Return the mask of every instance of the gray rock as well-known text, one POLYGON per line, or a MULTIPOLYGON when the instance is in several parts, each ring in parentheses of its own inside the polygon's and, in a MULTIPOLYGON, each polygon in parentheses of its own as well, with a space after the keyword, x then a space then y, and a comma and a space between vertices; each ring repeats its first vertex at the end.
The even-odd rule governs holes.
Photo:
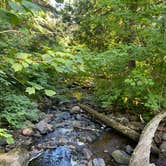
POLYGON ((73 126, 73 127, 77 128, 81 128, 82 126, 82 125, 81 121, 74 121, 72 122, 73 126))
POLYGON ((161 152, 166 153, 166 141, 163 141, 161 145, 160 144, 160 148, 161 152))
POLYGON ((72 108, 70 112, 73 113, 78 113, 82 110, 81 109, 79 106, 76 106, 72 107, 72 108))
POLYGON ((118 150, 114 150, 116 151, 112 152, 112 154, 111 154, 115 161, 120 164, 128 164, 130 159, 130 156, 126 153, 124 151, 118 150))
POLYGON ((0 139, 0 146, 6 145, 7 143, 6 139, 5 138, 1 138, 3 139, 0 139))
POLYGON ((134 149, 129 145, 128 144, 125 148, 125 151, 130 155, 133 153, 134 149))
POLYGON ((164 133, 162 137, 162 140, 166 141, 166 133, 164 133))
POLYGON ((77 120, 81 120, 82 118, 83 117, 79 114, 77 114, 76 117, 77 120))
POLYGON ((91 159, 88 163, 88 166, 106 166, 104 159, 100 158, 96 158, 92 160, 91 159))
POLYGON ((62 113, 61 117, 63 120, 67 120, 70 119, 71 116, 69 112, 63 112, 63 115, 62 113))
POLYGON ((40 131, 41 134, 46 134, 48 132, 53 130, 53 125, 49 124, 46 122, 44 121, 46 120, 44 120, 40 121, 40 122, 36 124, 36 128, 40 131))
POLYGON ((91 151, 89 149, 85 148, 83 149, 83 153, 85 157, 85 158, 89 160, 92 156, 93 155, 91 151))
POLYGON ((12 150, 7 153, 4 153, 0 154, 0 166, 25 166, 27 163, 30 157, 30 156, 27 150, 19 148, 16 148, 12 150))

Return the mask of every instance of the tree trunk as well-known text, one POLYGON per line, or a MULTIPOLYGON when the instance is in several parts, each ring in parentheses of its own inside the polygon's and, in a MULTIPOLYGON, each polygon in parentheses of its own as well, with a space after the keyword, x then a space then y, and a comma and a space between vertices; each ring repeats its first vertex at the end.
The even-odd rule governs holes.
POLYGON ((141 134, 139 142, 134 151, 131 158, 129 166, 149 166, 150 164, 150 151, 153 140, 154 135, 161 120, 166 117, 166 111, 164 112, 162 112, 155 116, 145 127, 141 134))
MULTIPOLYGON (((136 142, 140 141, 139 140, 140 134, 134 130, 130 128, 127 126, 125 126, 118 122, 114 119, 106 116, 101 113, 99 113, 93 109, 88 106, 83 104, 79 104, 79 105, 82 109, 88 113, 93 117, 99 120, 105 124, 107 126, 112 128, 126 136, 136 142)), ((155 144, 153 144, 152 147, 152 152, 155 153, 159 153, 159 151, 155 144)))

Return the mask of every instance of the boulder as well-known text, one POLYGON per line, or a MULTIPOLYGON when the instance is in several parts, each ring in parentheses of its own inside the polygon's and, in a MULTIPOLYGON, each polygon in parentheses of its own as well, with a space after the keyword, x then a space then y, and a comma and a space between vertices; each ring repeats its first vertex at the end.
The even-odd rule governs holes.
POLYGON ((166 133, 164 133, 162 137, 162 140, 166 141, 166 133))
POLYGON ((163 141, 161 145, 160 146, 161 153, 162 151, 165 155, 166 153, 166 141, 163 141))
POLYGON ((116 162, 120 164, 124 164, 128 165, 130 158, 130 156, 128 154, 121 150, 114 150, 116 151, 112 152, 112 154, 111 154, 113 158, 116 162))
POLYGON ((27 150, 22 148, 16 148, 12 150, 7 153, 1 153, 0 156, 0 166, 26 166, 27 163, 30 157, 30 156, 27 150))
POLYGON ((53 131, 53 125, 49 124, 44 120, 40 121, 40 122, 36 124, 36 128, 40 131, 41 134, 45 134, 50 131, 53 131))

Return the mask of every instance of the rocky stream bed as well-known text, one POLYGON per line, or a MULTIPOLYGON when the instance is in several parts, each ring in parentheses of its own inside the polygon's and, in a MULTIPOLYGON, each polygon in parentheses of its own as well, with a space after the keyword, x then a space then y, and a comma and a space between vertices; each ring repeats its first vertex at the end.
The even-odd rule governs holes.
MULTIPOLYGON (((128 165, 131 155, 136 144, 129 139, 118 133, 112 129, 107 127, 99 122, 96 121, 91 117, 82 111, 80 107, 76 105, 74 106, 69 104, 69 105, 58 107, 53 107, 47 110, 45 116, 38 123, 34 124, 30 124, 17 132, 15 137, 17 138, 12 150, 7 153, 2 153, 0 156, 0 166, 123 166, 128 165), (22 148, 15 148, 15 146, 20 147, 22 148)), ((166 162, 165 151, 166 135, 163 135, 163 140, 161 145, 162 155, 158 156, 152 156, 152 161, 154 161, 157 166, 166 166, 166 162)), ((6 146, 6 151, 12 148, 11 146, 6 146)), ((123 123, 128 123, 128 119, 126 118, 123 123)))

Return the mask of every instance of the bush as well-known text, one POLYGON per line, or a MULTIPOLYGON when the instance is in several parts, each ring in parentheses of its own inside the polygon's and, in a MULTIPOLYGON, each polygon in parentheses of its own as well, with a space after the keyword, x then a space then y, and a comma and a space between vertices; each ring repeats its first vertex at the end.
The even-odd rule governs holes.
POLYGON ((36 118, 37 112, 37 104, 33 102, 31 102, 29 98, 25 96, 21 95, 10 94, 6 94, 6 95, 0 97, 0 112, 1 110, 0 118, 2 122, 6 124, 6 123, 10 125, 15 128, 18 128, 24 125, 28 120, 32 120, 33 122, 36 118))

